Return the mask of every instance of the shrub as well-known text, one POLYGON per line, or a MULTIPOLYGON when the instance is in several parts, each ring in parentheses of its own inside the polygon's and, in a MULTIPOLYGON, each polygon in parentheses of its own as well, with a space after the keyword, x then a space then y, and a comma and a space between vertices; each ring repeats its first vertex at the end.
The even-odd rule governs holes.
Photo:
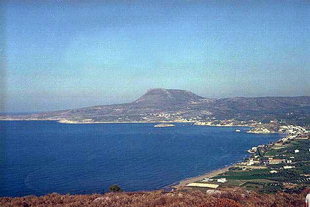
POLYGON ((109 187, 109 191, 112 192, 122 192, 123 190, 117 185, 112 185, 109 187))

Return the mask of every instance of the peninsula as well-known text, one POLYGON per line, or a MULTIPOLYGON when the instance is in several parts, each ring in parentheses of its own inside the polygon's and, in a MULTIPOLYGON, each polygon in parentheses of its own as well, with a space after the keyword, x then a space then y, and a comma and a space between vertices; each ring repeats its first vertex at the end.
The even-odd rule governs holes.
MULTIPOLYGON (((250 133, 281 133, 286 136, 273 143, 254 147, 248 150, 250 154, 244 161, 197 177, 186 179, 175 185, 169 187, 169 193, 164 190, 147 192, 132 193, 81 195, 65 195, 51 194, 40 197, 0 198, 0 204, 11 206, 38 206, 46 201, 56 201, 48 206, 66 203, 73 203, 77 205, 84 205, 87 200, 87 206, 109 206, 113 203, 118 203, 122 206, 132 206, 140 203, 143 207, 150 203, 154 206, 164 206, 168 202, 190 203, 196 201, 201 201, 201 206, 207 203, 214 206, 255 206, 256 200, 266 206, 272 206, 276 199, 286 200, 285 205, 292 207, 296 204, 301 204, 309 188, 309 143, 310 97, 286 97, 230 98, 214 99, 204 98, 188 91, 171 89, 152 89, 134 102, 123 104, 96 106, 77 109, 22 115, 1 115, 0 120, 52 120, 67 124, 121 123, 153 123, 155 127, 173 127, 174 123, 181 122, 191 123, 198 127, 211 126, 231 127, 232 126, 249 127, 245 132, 250 133), (260 197, 265 196, 269 198, 264 200, 260 197), (246 201, 242 196, 247 197, 246 201)), ((241 131, 236 129, 236 133, 245 133, 244 127, 241 131)), ((182 206, 190 206, 186 204, 182 206)))
POLYGON ((263 128, 270 127, 263 125, 277 119, 278 123, 291 124, 302 126, 310 125, 310 96, 292 97, 246 97, 224 98, 215 99, 202 97, 189 91, 174 89, 151 89, 138 99, 130 103, 94 106, 76 109, 65 110, 50 112, 36 113, 25 115, 0 115, 0 120, 55 120, 64 123, 76 124, 103 123, 161 123, 184 122, 191 122, 197 125, 228 126, 249 126, 254 127, 260 125, 256 130, 251 133, 260 132, 263 128))

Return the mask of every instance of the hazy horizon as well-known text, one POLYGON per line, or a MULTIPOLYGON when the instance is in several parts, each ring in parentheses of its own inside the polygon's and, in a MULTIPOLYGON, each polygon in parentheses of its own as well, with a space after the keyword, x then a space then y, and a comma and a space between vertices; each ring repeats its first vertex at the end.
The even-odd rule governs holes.
POLYGON ((1 73, 3 85, 1 102, 5 102, 5 106, 0 112, 33 112, 50 111, 100 105, 125 103, 133 101, 152 88, 169 88, 187 90, 207 98, 282 96, 310 96, 309 39, 309 3, 305 1, 240 1, 236 2, 224 1, 192 1, 186 0, 160 1, 148 1, 144 0, 130 1, 121 0, 115 1, 49 1, 39 2, 30 0, 25 2, 15 1, 3 1, 0 5, 3 12, 2 22, 5 38, 5 50, 1 53, 5 68, 1 73))

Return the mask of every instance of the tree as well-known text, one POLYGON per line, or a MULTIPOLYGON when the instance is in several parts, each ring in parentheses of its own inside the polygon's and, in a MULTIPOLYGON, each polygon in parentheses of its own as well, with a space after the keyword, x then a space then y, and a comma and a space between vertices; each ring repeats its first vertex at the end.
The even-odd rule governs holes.
POLYGON ((109 191, 112 192, 122 192, 123 190, 117 185, 112 185, 109 187, 109 191))

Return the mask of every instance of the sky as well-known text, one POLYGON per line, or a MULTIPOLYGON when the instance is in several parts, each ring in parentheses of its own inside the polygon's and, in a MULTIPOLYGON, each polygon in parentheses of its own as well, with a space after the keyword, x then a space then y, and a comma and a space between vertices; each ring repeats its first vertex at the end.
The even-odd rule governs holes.
POLYGON ((310 95, 310 63, 309 59, 310 1, 272 1, 241 1, 159 0, 114 0, 92 1, 71 0, 37 1, 32 0, 18 1, 5 1, 1 2, 1 46, 1 82, 2 112, 27 112, 50 111, 96 105, 132 102, 151 88, 164 88, 189 90, 201 96, 213 98, 243 96, 247 97, 260 96, 295 96, 310 95))

